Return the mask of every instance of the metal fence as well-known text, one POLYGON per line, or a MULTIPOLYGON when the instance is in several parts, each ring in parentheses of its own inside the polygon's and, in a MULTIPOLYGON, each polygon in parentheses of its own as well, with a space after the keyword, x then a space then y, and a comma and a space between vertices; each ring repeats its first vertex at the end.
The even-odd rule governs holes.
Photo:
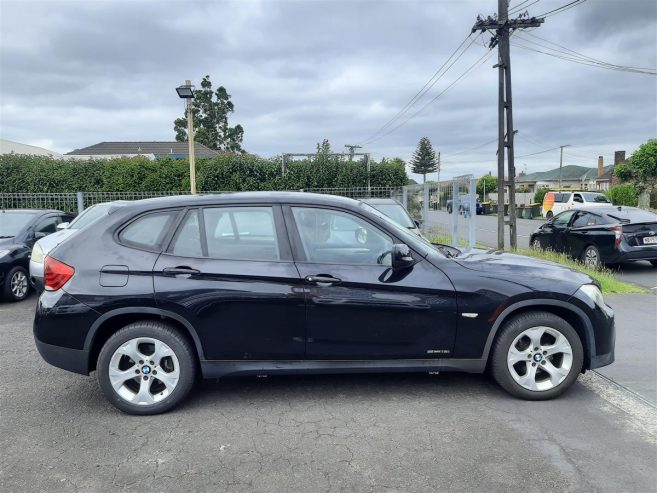
MULTIPOLYGON (((373 198, 391 198, 401 203, 409 212, 414 219, 420 222, 423 233, 433 241, 460 247, 473 248, 476 242, 475 228, 476 208, 476 181, 467 176, 455 180, 429 184, 397 187, 312 188, 299 191, 306 192, 337 195, 356 199, 373 198)), ((188 195, 190 191, 166 191, 162 192, 86 192, 64 193, 0 193, 0 209, 32 208, 45 209, 55 209, 77 214, 93 204, 118 200, 135 200, 165 196, 188 195)), ((203 194, 213 194, 228 193, 224 191, 204 191, 203 194)))

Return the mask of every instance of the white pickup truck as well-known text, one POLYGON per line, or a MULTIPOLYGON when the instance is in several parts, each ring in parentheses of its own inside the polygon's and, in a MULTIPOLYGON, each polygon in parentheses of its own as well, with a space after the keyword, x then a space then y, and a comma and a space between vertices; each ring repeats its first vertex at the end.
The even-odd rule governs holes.
POLYGON ((555 215, 567 210, 586 207, 611 205, 610 201, 604 194, 596 192, 578 191, 550 191, 545 194, 542 207, 542 215, 549 220, 555 215))

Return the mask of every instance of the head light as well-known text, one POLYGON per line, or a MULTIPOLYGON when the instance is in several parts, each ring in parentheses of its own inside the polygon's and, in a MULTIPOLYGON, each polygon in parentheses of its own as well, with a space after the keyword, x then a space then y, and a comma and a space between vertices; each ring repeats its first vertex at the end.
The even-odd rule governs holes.
POLYGON ((592 284, 585 284, 580 287, 579 291, 585 295, 588 298, 593 301, 594 304, 602 308, 605 306, 603 296, 600 290, 596 285, 592 284))
POLYGON ((38 242, 34 245, 31 256, 31 261, 38 263, 42 263, 44 262, 44 258, 45 256, 43 251, 38 242))

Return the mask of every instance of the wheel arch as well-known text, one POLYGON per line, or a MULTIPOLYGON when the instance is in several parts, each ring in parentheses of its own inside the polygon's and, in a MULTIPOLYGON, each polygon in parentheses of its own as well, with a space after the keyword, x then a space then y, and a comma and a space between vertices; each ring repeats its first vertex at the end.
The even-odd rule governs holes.
POLYGON ((564 319, 573 327, 580 337, 584 351, 584 368, 589 370, 592 356, 596 354, 595 349, 595 339, 592 324, 584 312, 579 308, 564 301, 547 299, 534 299, 517 302, 504 309, 498 317, 492 327, 486 342, 482 356, 485 361, 489 362, 490 351, 495 340, 499 334, 500 330, 504 323, 513 317, 525 313, 535 311, 543 311, 551 313, 564 319))
POLYGON ((90 372, 95 369, 99 353, 105 342, 115 333, 123 327, 133 322, 145 320, 154 320, 167 322, 173 326, 194 345, 199 361, 204 359, 203 349, 199 337, 191 323, 183 317, 173 312, 152 307, 134 307, 113 310, 102 315, 92 326, 85 340, 84 349, 88 354, 88 366, 90 372))

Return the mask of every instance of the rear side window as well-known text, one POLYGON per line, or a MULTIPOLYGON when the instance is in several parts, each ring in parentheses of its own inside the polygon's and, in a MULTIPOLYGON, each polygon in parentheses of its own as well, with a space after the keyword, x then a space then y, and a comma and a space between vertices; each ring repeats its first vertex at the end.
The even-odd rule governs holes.
POLYGON ((208 257, 220 259, 247 260, 278 261, 280 257, 272 207, 217 207, 203 209, 204 222, 208 253, 208 257))
POLYGON ((161 247, 162 243, 175 219, 179 211, 165 211, 145 215, 138 218, 123 229, 119 235, 120 241, 126 245, 149 250, 157 250, 161 247))
POLYGON ((554 201, 558 203, 564 203, 568 202, 571 196, 571 193, 555 193, 554 196, 555 197, 554 201))
POLYGON ((187 214, 175 236, 169 251, 173 255, 189 257, 203 257, 202 248, 199 215, 198 210, 190 210, 187 214))

